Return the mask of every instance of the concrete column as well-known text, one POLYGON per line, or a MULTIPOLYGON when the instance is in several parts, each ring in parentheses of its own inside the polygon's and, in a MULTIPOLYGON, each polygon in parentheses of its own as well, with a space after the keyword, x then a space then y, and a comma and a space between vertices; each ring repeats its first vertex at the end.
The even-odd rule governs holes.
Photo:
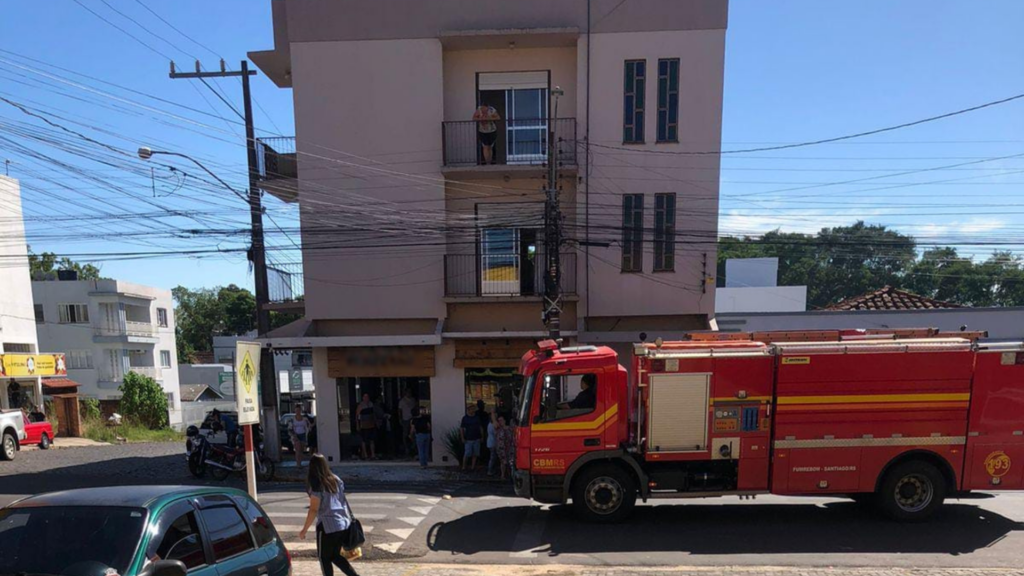
POLYGON ((430 380, 431 392, 431 419, 433 434, 433 464, 445 466, 458 466, 459 459, 448 453, 444 440, 449 431, 459 426, 464 415, 466 406, 464 369, 453 367, 455 355, 454 343, 446 342, 435 348, 435 376, 430 380))
POLYGON ((313 382, 315 393, 316 414, 320 415, 316 418, 318 444, 320 452, 326 456, 330 462, 338 463, 341 459, 340 454, 337 388, 335 379, 328 377, 327 362, 327 348, 312 348, 313 356, 313 382))

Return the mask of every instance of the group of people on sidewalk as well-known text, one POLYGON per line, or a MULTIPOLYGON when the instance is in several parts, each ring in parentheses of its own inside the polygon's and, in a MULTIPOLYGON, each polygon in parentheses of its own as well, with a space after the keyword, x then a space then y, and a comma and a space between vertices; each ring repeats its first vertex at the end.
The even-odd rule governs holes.
POLYGON ((488 413, 483 399, 474 404, 467 405, 467 412, 460 424, 460 437, 464 446, 461 471, 474 471, 483 455, 488 460, 487 471, 488 476, 493 476, 500 472, 501 479, 507 479, 513 463, 514 453, 513 431, 510 424, 511 413, 501 409, 500 401, 494 412, 488 413))

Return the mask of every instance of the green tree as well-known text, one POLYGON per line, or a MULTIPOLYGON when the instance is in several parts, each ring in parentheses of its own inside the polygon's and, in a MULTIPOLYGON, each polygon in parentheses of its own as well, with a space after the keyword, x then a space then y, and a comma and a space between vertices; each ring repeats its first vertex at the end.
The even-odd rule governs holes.
POLYGON ((175 305, 176 330, 179 362, 186 363, 192 362, 195 352, 208 352, 212 350, 212 337, 216 335, 241 335, 255 329, 255 298, 249 290, 231 284, 225 287, 205 288, 192 290, 181 286, 171 289, 175 305))
POLYGON ((122 414, 128 421, 142 425, 153 430, 164 428, 168 425, 168 401, 164 391, 154 379, 134 372, 129 372, 124 377, 119 390, 122 394, 119 408, 122 414))
POLYGON ((66 257, 60 259, 53 252, 47 252, 37 255, 28 247, 28 256, 31 279, 36 280, 57 280, 57 271, 72 270, 77 271, 79 280, 93 280, 100 279, 100 269, 94 265, 77 263, 66 257))

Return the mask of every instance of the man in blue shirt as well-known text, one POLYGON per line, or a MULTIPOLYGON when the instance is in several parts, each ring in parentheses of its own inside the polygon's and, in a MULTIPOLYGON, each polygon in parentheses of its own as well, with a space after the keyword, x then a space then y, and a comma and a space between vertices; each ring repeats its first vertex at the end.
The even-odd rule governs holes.
POLYGON ((467 415, 462 418, 460 429, 460 435, 465 447, 461 467, 462 471, 467 469, 467 463, 471 462, 469 470, 475 470, 477 466, 477 461, 480 456, 482 433, 482 427, 481 422, 477 414, 477 406, 470 404, 467 408, 467 415))

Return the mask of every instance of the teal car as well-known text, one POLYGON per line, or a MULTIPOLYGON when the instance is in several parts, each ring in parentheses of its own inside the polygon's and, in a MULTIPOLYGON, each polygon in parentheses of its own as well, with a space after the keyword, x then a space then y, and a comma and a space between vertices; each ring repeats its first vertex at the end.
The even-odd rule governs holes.
POLYGON ((244 492, 232 489, 183 486, 131 486, 82 489, 37 495, 20 500, 0 510, 0 575, 51 576, 262 576, 291 576, 291 558, 266 512, 244 492))

